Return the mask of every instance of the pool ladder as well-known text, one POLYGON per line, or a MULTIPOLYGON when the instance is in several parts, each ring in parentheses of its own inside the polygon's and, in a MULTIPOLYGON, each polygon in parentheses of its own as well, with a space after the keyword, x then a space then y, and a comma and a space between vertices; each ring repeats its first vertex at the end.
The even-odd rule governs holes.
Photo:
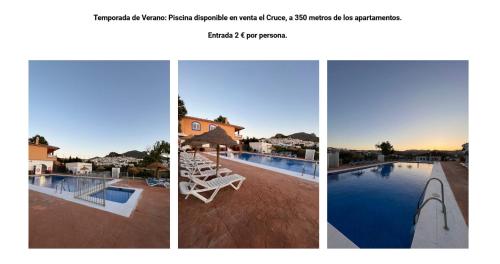
POLYGON ((421 211, 428 202, 432 200, 435 200, 441 203, 442 207, 442 212, 444 216, 444 228, 445 230, 449 230, 447 222, 447 215, 446 206, 444 200, 444 187, 443 183, 440 179, 436 178, 430 178, 426 183, 425 187, 419 198, 417 206, 417 210, 414 216, 414 226, 418 222, 421 211), (429 185, 429 184, 432 180, 436 180, 440 183, 441 191, 441 196, 440 198, 436 197, 431 197, 427 198, 422 204, 422 200, 425 195, 427 189, 429 185))

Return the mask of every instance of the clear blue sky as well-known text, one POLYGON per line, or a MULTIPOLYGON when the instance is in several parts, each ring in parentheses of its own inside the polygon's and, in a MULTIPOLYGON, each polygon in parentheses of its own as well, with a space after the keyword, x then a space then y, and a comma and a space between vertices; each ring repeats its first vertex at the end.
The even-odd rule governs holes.
POLYGON ((122 153, 131 150, 144 150, 158 140, 169 140, 169 61, 31 61, 29 65, 29 130, 30 136, 37 134, 44 136, 50 144, 61 148, 56 153, 60 157, 75 156, 86 158, 105 155, 112 151, 122 153))
POLYGON ((375 144, 382 141, 389 140, 397 150, 414 149, 440 149, 444 150, 461 149, 461 144, 468 142, 468 63, 464 61, 328 61, 328 146, 355 149, 374 149, 375 144))
POLYGON ((270 137, 278 133, 289 134, 297 132, 318 133, 319 106, 318 96, 319 90, 318 61, 179 61, 179 94, 184 101, 189 115, 202 118, 213 119, 221 115, 227 117, 230 123, 246 127, 240 133, 245 137, 270 137))

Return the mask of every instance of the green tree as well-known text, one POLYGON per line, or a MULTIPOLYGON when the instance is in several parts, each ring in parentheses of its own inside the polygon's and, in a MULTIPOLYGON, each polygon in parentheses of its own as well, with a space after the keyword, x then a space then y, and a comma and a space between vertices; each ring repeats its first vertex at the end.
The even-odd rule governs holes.
POLYGON ((143 159, 142 164, 143 162, 143 166, 153 168, 155 169, 155 176, 159 178, 159 171, 162 166, 163 168, 162 162, 163 160, 167 160, 169 158, 165 157, 170 153, 170 144, 167 142, 163 140, 155 142, 155 143, 152 147, 147 149, 146 151, 146 155, 143 159))
POLYGON ((41 136, 38 134, 34 136, 30 138, 29 139, 29 143, 35 144, 36 143, 36 139, 38 136, 39 140, 39 144, 40 144, 48 145, 49 144, 47 140, 42 136, 41 136))
POLYGON ((223 123, 227 123, 227 118, 220 115, 218 115, 220 116, 213 120, 216 122, 223 123))
POLYGON ((170 152, 170 144, 167 142, 163 140, 155 142, 155 143, 152 147, 147 149, 146 151, 146 155, 143 159, 143 164, 146 166, 152 163, 156 162, 160 162, 165 159, 166 159, 165 155, 168 155, 170 152))
POLYGON ((246 151, 251 151, 251 149, 249 145, 250 142, 259 142, 259 139, 258 139, 254 137, 250 138, 247 136, 246 138, 241 140, 243 150, 246 151))
POLYGON ((392 145, 391 145, 389 141, 386 141, 375 145, 376 148, 380 149, 383 155, 389 155, 393 153, 394 153, 394 149, 392 145))
POLYGON ((180 122, 182 118, 186 116, 188 112, 182 99, 178 95, 178 132, 182 132, 180 122))

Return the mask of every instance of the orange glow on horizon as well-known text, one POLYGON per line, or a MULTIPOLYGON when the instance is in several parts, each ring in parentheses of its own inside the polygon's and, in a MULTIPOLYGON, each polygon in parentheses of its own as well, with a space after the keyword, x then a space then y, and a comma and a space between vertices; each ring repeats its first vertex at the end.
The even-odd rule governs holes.
MULTIPOLYGON (((415 150, 432 150, 453 151, 462 150, 462 144, 469 142, 466 140, 462 142, 464 143, 459 144, 447 145, 442 144, 440 145, 428 145, 424 144, 416 145, 399 145, 392 143, 394 147, 394 150, 398 151, 415 150)), ((375 148, 375 144, 371 145, 373 146, 351 146, 353 147, 345 146, 328 146, 331 147, 338 148, 342 148, 354 150, 378 150, 375 148)))

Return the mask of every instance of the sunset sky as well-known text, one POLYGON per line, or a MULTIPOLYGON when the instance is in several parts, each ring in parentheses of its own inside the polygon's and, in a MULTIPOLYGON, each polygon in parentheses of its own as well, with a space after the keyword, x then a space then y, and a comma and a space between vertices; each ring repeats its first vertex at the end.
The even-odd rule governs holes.
POLYGON ((375 148, 375 144, 387 140, 391 142, 396 150, 421 149, 460 150, 462 144, 468 141, 468 61, 328 61, 328 147, 371 150, 375 148))

